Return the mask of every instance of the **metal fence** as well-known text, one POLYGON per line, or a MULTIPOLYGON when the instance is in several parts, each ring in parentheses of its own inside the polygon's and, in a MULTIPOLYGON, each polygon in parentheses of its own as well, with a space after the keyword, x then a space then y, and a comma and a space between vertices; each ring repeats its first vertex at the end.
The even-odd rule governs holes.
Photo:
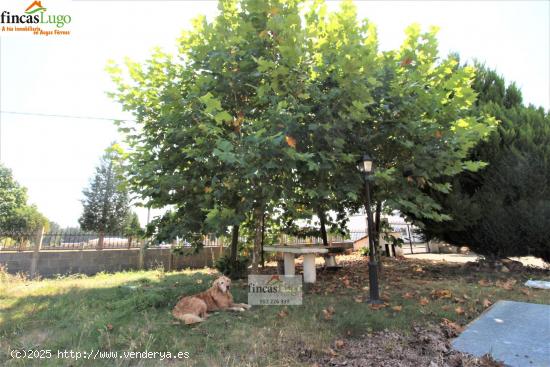
POLYGON ((0 232, 0 251, 27 251, 32 250, 40 243, 40 250, 73 250, 96 249, 110 249, 133 248, 140 247, 145 240, 132 237, 125 236, 121 234, 104 234, 102 237, 99 233, 79 231, 60 231, 58 232, 49 232, 45 233, 37 232, 0 232))
MULTIPOLYGON (((323 245, 323 239, 319 236, 311 236, 301 237, 290 235, 285 234, 281 234, 278 239, 278 244, 283 245, 323 245)), ((366 231, 351 231, 348 235, 332 234, 327 233, 327 239, 329 244, 336 243, 340 244, 345 243, 352 243, 361 238, 367 235, 366 231)))
POLYGON ((394 232, 400 233, 400 236, 403 241, 403 245, 402 247, 405 254, 425 253, 429 253, 430 251, 429 245, 422 236, 422 235, 418 233, 418 228, 408 223, 389 223, 394 232))
MULTIPOLYGON (((0 251, 27 251, 34 250, 38 244, 41 250, 76 250, 109 249, 124 249, 139 248, 146 243, 152 248, 169 248, 175 245, 182 245, 186 247, 192 246, 184 240, 180 239, 170 243, 155 243, 146 238, 141 238, 112 233, 100 235, 96 232, 74 231, 43 232, 0 232, 0 251)), ((204 236, 203 241, 204 247, 217 247, 226 246, 227 241, 223 238, 218 238, 211 236, 204 236)))
MULTIPOLYGON (((191 244, 184 239, 178 239, 170 243, 155 243, 146 238, 130 237, 123 234, 109 233, 102 236, 97 232, 73 231, 37 232, 0 232, 0 251, 31 251, 40 243, 40 250, 81 250, 104 249, 125 249, 138 248, 147 243, 149 247, 168 248, 175 246, 191 247, 191 244)), ((389 223, 394 231, 399 233, 404 242, 403 249, 405 253, 415 253, 430 252, 429 247, 415 231, 411 225, 406 223, 389 223)), ((321 236, 311 236, 303 237, 281 234, 278 238, 277 243, 283 245, 324 245, 321 236)), ((353 230, 345 235, 327 233, 328 244, 350 244, 366 236, 366 230, 353 230)), ((204 247, 225 247, 229 245, 230 239, 227 237, 203 236, 204 247)))

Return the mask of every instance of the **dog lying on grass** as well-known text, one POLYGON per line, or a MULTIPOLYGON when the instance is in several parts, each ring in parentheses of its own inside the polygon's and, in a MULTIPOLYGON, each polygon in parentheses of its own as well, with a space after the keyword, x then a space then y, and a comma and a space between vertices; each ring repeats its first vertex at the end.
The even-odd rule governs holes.
POLYGON ((220 310, 243 311, 252 307, 247 304, 237 303, 233 303, 233 298, 230 292, 231 280, 225 276, 221 276, 214 281, 211 288, 199 294, 191 296, 185 296, 180 299, 172 311, 174 317, 185 322, 185 324, 191 324, 204 321, 208 316, 207 312, 220 310))

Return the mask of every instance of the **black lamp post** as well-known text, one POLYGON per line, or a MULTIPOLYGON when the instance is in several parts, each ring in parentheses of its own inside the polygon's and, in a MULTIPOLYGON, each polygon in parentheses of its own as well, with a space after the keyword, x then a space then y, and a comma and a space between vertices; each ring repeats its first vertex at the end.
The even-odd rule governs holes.
POLYGON ((357 163, 357 167, 365 176, 365 187, 367 200, 365 206, 367 214, 369 249, 369 290, 370 298, 368 303, 373 304, 380 304, 384 302, 379 299, 378 273, 378 265, 375 252, 373 224, 371 208, 370 190, 369 183, 369 176, 373 171, 373 159, 366 153, 357 163))

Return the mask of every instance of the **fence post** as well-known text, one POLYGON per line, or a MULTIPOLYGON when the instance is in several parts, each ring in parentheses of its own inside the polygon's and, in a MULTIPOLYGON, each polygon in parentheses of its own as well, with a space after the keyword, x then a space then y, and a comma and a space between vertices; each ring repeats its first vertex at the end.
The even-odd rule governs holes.
POLYGON ((170 247, 169 252, 169 257, 168 270, 170 273, 173 269, 173 251, 172 247, 170 247))
POLYGON ((147 240, 143 240, 140 244, 139 251, 139 268, 140 270, 144 269, 144 261, 146 246, 147 240))
POLYGON ((19 242, 18 251, 20 252, 24 250, 26 246, 26 244, 25 246, 26 240, 22 239, 20 239, 19 242))
POLYGON ((41 227, 41 229, 37 231, 35 239, 35 244, 32 258, 31 262, 30 275, 31 278, 35 278, 37 274, 37 267, 41 248, 43 240, 44 234, 44 227, 41 227))
MULTIPOLYGON (((224 241, 223 239, 219 239, 219 254, 218 259, 221 258, 224 254, 224 241)), ((263 247, 263 244, 262 245, 263 247)))
POLYGON ((409 239, 409 243, 411 251, 411 254, 414 254, 413 250, 412 241, 412 235, 409 224, 407 224, 407 230, 409 239))

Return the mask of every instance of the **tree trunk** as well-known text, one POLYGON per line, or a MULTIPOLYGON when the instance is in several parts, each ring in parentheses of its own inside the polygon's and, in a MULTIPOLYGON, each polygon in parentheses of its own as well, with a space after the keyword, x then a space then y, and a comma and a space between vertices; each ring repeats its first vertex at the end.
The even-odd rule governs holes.
POLYGON ((262 212, 262 218, 261 237, 261 247, 260 251, 261 259, 261 265, 263 269, 265 265, 264 254, 264 247, 265 227, 265 214, 266 213, 262 212))
POLYGON ((261 206, 254 209, 254 213, 253 215, 254 219, 254 223, 255 233, 253 250, 252 255, 252 274, 258 274, 258 267, 260 259, 262 231, 262 219, 263 211, 261 206))
POLYGON ((322 209, 318 208, 317 213, 318 216, 320 220, 320 227, 321 237, 323 242, 323 246, 328 246, 328 239, 326 229, 326 220, 325 213, 322 209))
POLYGON ((232 229, 232 237, 231 242, 230 257, 231 263, 235 266, 233 267, 234 269, 237 261, 238 253, 238 247, 239 229, 239 225, 234 225, 232 229))
POLYGON ((98 242, 97 246, 97 250, 102 250, 103 248, 105 234, 104 231, 100 231, 99 234, 98 242))

